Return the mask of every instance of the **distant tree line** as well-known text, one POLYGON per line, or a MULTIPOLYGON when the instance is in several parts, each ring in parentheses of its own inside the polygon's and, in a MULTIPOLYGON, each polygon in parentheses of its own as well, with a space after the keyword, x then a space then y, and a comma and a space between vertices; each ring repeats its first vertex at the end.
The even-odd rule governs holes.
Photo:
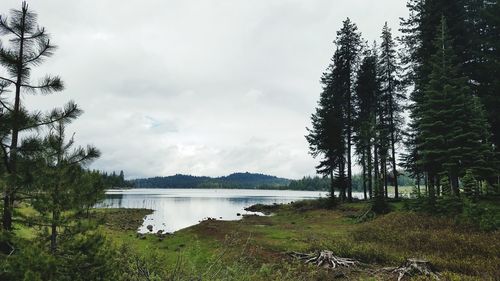
MULTIPOLYGON (((107 185, 109 186, 126 187, 130 186, 138 188, 204 188, 241 189, 297 190, 312 191, 329 191, 329 179, 317 176, 313 177, 308 176, 298 180, 291 180, 268 175, 247 173, 235 173, 228 176, 215 178, 207 177, 201 177, 186 175, 177 175, 165 177, 157 177, 142 179, 137 179, 129 181, 125 181, 124 185, 107 185)), ((353 175, 353 190, 358 192, 363 191, 362 178, 361 174, 353 175)), ((398 182, 403 186, 409 186, 414 184, 414 180, 404 173, 398 174, 398 182)))
POLYGON ((352 201, 353 182, 352 167, 356 162, 362 169, 362 185, 365 198, 375 198, 381 201, 388 196, 388 184, 395 187, 395 195, 398 199, 398 167, 402 168, 414 178, 419 192, 421 184, 425 188, 423 192, 431 198, 443 195, 467 195, 498 192, 499 178, 500 116, 497 111, 500 106, 500 50, 500 5, 498 1, 478 0, 440 1, 420 0, 408 0, 410 16, 401 22, 402 37, 394 39, 387 23, 383 26, 379 42, 370 43, 363 40, 357 26, 348 18, 338 32, 335 41, 335 51, 330 65, 321 78, 323 89, 306 138, 312 155, 320 159, 317 172, 330 178, 331 193, 338 189, 342 201, 352 201), (404 123, 403 112, 407 112, 410 117, 408 124, 404 123), (473 191, 465 182, 472 182, 473 191))
POLYGON ((103 184, 108 188, 114 189, 119 188, 126 188, 133 187, 134 185, 131 181, 125 180, 125 176, 123 170, 121 170, 118 174, 114 171, 111 173, 94 170, 94 172, 100 174, 102 178, 103 184))
POLYGON ((133 186, 139 188, 232 188, 253 189, 265 186, 272 189, 281 186, 287 186, 290 180, 262 174, 248 173, 234 173, 227 176, 213 178, 211 177, 202 177, 186 175, 177 175, 165 177, 157 177, 142 179, 136 179, 130 181, 133 186))
MULTIPOLYGON (((327 177, 322 177, 316 176, 314 177, 304 177, 299 180, 291 180, 288 186, 285 186, 281 189, 296 190, 322 191, 330 191, 330 179, 327 177)), ((353 191, 358 192, 363 192, 363 176, 360 174, 355 174, 352 178, 352 187, 353 191)), ((398 173, 398 182, 400 186, 413 186, 415 183, 414 179, 413 179, 404 173, 398 173)))

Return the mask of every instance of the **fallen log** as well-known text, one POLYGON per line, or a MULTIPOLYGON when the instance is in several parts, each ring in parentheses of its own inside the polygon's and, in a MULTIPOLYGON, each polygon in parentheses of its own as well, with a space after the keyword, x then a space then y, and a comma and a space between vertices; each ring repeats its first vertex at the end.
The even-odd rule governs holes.
POLYGON ((319 267, 335 269, 339 267, 353 267, 359 264, 359 261, 353 259, 340 257, 334 255, 332 251, 324 250, 317 253, 309 254, 301 253, 297 252, 293 252, 287 253, 291 256, 295 258, 303 261, 309 264, 313 264, 319 267))

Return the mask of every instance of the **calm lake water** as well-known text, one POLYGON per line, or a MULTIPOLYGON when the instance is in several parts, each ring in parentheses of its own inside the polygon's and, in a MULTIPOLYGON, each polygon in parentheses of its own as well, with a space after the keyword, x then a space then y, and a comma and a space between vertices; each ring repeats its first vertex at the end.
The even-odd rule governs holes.
MULTIPOLYGON (((197 224, 202 220, 208 217, 224 220, 237 220, 242 217, 236 214, 256 214, 243 209, 254 204, 280 204, 305 199, 312 199, 328 196, 327 192, 263 190, 219 189, 128 189, 126 190, 109 190, 105 200, 96 207, 119 208, 144 208, 154 210, 153 214, 147 216, 138 232, 147 232, 146 225, 153 225, 154 232, 161 230, 172 232, 197 224)), ((355 194, 356 198, 362 194, 355 194)))

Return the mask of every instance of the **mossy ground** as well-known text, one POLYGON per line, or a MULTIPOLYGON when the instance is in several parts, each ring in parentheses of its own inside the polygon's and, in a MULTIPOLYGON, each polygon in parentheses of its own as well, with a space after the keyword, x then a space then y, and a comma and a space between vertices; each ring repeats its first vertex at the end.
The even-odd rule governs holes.
POLYGON ((341 278, 353 280, 396 280, 395 276, 376 270, 383 267, 400 265, 407 257, 424 258, 434 264, 444 280, 500 280, 500 233, 479 231, 456 223, 453 218, 432 216, 402 211, 400 203, 392 203, 393 212, 366 222, 360 222, 356 219, 367 207, 366 203, 343 204, 332 210, 318 208, 316 203, 298 203, 275 208, 272 216, 248 216, 239 221, 204 221, 197 225, 178 231, 161 242, 155 235, 148 235, 144 240, 136 237, 135 230, 148 210, 105 210, 103 231, 118 245, 127 245, 140 255, 154 255, 169 271, 180 271, 205 280, 337 280, 341 278), (304 265, 288 257, 285 253, 291 251, 310 252, 323 249, 333 250, 338 256, 355 258, 366 264, 359 269, 339 272, 334 272, 304 265))

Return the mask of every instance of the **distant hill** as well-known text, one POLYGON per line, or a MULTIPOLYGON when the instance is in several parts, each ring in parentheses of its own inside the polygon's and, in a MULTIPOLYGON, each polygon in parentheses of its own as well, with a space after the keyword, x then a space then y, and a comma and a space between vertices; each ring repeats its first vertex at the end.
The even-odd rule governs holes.
MULTIPOLYGON (((307 176, 297 180, 292 180, 269 175, 245 172, 247 173, 234 173, 227 176, 217 177, 195 176, 178 174, 171 176, 146 178, 130 180, 126 181, 126 185, 115 185, 121 188, 125 186, 139 188, 196 188, 251 189, 272 189, 293 190, 316 191, 330 191, 330 179, 317 176, 311 177, 307 176)), ((413 186, 415 181, 403 172, 401 172, 398 178, 398 182, 400 186, 413 186)), ((358 192, 363 191, 362 179, 361 175, 353 175, 353 190, 358 192)))
POLYGON ((247 173, 234 173, 227 176, 217 177, 202 177, 187 175, 181 175, 179 174, 172 176, 147 178, 131 180, 130 182, 137 188, 240 188, 245 189, 268 188, 274 189, 288 186, 291 180, 274 176, 245 172, 247 173))

